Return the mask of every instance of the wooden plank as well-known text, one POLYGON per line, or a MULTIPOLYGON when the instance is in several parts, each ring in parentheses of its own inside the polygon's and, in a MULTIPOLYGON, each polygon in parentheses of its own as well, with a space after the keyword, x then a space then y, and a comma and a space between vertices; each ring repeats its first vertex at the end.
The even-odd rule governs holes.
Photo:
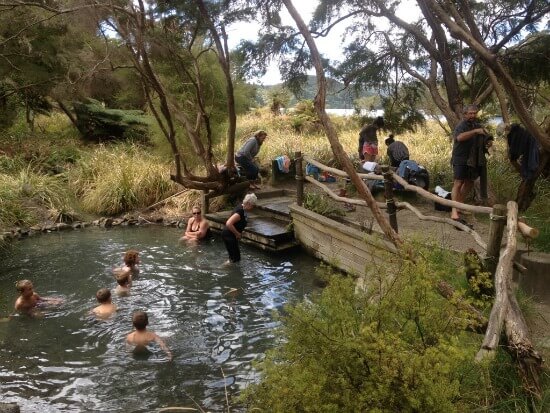
POLYGON ((293 221, 302 223, 323 232, 330 232, 335 237, 348 244, 368 244, 375 248, 391 252, 395 251, 393 245, 382 239, 376 234, 370 234, 353 229, 340 224, 335 221, 325 217, 324 221, 320 222, 308 216, 302 215, 299 213, 293 213, 293 221), (329 220, 337 225, 332 225, 326 221, 329 220), (345 232, 340 230, 345 227, 345 232), (386 248, 391 245, 390 249, 386 248))
POLYGON ((371 246, 363 242, 363 240, 357 240, 350 238, 351 243, 342 241, 337 233, 333 231, 326 231, 328 229, 316 227, 300 221, 296 221, 294 224, 295 232, 298 228, 305 234, 309 234, 309 239, 314 239, 322 233, 330 236, 331 249, 345 250, 349 253, 358 257, 357 260, 361 259, 367 262, 374 257, 381 259, 387 258, 386 255, 390 253, 384 249, 371 246))

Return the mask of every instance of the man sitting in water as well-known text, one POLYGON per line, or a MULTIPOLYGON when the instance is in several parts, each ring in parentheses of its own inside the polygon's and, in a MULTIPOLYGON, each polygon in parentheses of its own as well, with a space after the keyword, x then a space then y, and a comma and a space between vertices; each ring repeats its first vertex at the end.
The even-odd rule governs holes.
POLYGON ((39 316, 42 314, 34 309, 41 303, 44 303, 56 305, 62 303, 61 299, 50 297, 41 297, 34 291, 32 282, 26 279, 17 281, 15 285, 20 295, 17 299, 14 306, 16 311, 17 312, 33 316, 39 316))
POLYGON ((133 315, 132 320, 135 331, 128 334, 126 340, 127 344, 134 347, 134 353, 139 353, 148 352, 147 347, 151 342, 156 342, 166 354, 169 360, 172 360, 172 353, 161 338, 155 333, 151 331, 147 331, 146 328, 148 324, 148 317, 146 312, 140 311, 136 311, 133 315))
POLYGON ((96 300, 100 303, 98 306, 91 310, 92 314, 101 319, 106 319, 110 317, 117 312, 117 306, 113 304, 111 300, 111 293, 109 289, 105 288, 102 288, 96 292, 96 300))

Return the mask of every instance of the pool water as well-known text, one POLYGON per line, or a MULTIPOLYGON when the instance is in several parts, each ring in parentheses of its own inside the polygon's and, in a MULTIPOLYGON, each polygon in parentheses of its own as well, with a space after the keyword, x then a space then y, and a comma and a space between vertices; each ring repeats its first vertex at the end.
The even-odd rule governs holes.
POLYGON ((242 260, 240 264, 222 267, 227 255, 221 240, 215 237, 196 247, 177 243, 182 230, 160 227, 141 228, 90 229, 48 234, 16 242, 0 252, 0 318, 11 314, 17 294, 14 284, 18 279, 30 279, 39 295, 62 297, 62 305, 43 308, 43 318, 19 316, 0 323, 0 402, 17 402, 24 412, 149 412, 162 407, 175 406, 220 411, 227 407, 226 394, 232 411, 240 410, 235 398, 242 389, 258 378, 251 362, 259 359, 276 342, 274 313, 282 310, 285 303, 302 298, 313 291, 315 260, 300 251, 271 255, 241 244, 242 260), (95 294, 100 287, 115 288, 112 268, 121 265, 124 251, 132 248, 140 251, 141 269, 128 297, 112 297, 119 310, 110 320, 100 321, 90 316, 88 311, 97 305, 95 294), (145 310, 149 316, 149 329, 161 336, 173 353, 173 361, 169 361, 160 349, 153 347, 149 358, 133 357, 125 344, 125 336, 132 331, 131 316, 135 310, 145 310), (232 289, 239 289, 236 295, 227 293, 232 289))

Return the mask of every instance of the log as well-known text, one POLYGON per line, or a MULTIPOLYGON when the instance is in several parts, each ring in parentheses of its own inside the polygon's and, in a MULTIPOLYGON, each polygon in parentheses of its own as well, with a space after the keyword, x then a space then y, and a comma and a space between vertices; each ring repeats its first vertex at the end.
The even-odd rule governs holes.
POLYGON ((519 221, 518 224, 518 229, 523 236, 530 239, 534 239, 537 238, 540 232, 538 229, 530 227, 530 226, 523 222, 519 221))
POLYGON ((476 356, 476 360, 480 361, 488 355, 492 355, 498 346, 505 317, 509 309, 510 301, 508 295, 511 288, 512 266, 513 258, 515 254, 517 245, 516 237, 518 209, 517 204, 513 201, 509 201, 507 205, 507 244, 505 249, 501 252, 494 279, 495 281, 495 300, 490 314, 489 321, 486 333, 480 349, 476 356))
POLYGON ((492 277, 496 270, 501 247, 503 233, 506 220, 506 206, 497 204, 493 206, 493 211, 490 217, 489 239, 486 251, 485 264, 492 277))
POLYGON ((515 297, 514 293, 511 289, 508 294, 509 300, 509 304, 504 324, 507 343, 506 350, 516 362, 516 366, 520 375, 524 389, 529 393, 540 397, 542 391, 539 377, 543 364, 543 359, 540 355, 534 348, 529 338, 527 324, 515 297))
POLYGON ((488 214, 492 212, 492 208, 488 207, 471 205, 462 203, 455 201, 445 199, 438 196, 427 191, 422 188, 412 185, 408 183, 401 177, 395 173, 393 173, 394 180, 404 187, 407 190, 414 192, 431 201, 436 202, 440 204, 448 206, 479 213, 486 213, 488 214))

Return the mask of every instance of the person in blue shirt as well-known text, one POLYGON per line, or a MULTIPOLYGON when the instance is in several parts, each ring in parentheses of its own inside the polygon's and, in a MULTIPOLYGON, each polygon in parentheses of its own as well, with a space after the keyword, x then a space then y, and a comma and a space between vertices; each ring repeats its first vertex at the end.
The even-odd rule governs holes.
POLYGON ((241 205, 237 206, 233 211, 231 215, 227 220, 221 234, 226 248, 229 255, 229 259, 226 264, 239 262, 241 258, 239 246, 239 241, 247 224, 247 216, 246 212, 251 210, 256 206, 257 198, 255 194, 252 193, 245 196, 241 205))

